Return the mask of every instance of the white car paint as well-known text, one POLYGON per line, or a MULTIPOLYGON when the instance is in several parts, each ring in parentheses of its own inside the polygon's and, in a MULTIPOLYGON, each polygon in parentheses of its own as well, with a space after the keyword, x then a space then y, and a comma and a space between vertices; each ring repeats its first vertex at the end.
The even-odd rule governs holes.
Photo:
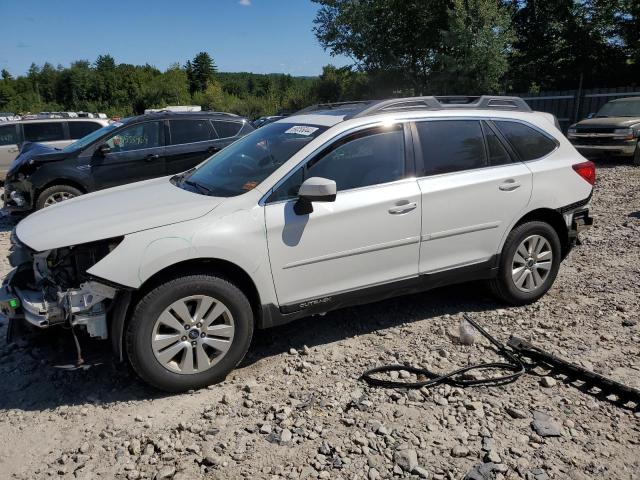
POLYGON ((239 196, 223 199, 183 191, 165 178, 127 185, 86 195, 37 212, 21 222, 17 230, 18 239, 39 251, 124 235, 124 241, 87 272, 114 283, 137 289, 157 271, 189 259, 219 259, 238 265, 251 277, 263 304, 283 305, 379 284, 477 262, 499 253, 507 233, 524 214, 540 207, 555 209, 589 197, 591 186, 570 168, 583 159, 545 116, 534 113, 464 109, 454 110, 395 112, 343 120, 342 116, 311 114, 285 118, 278 123, 332 126, 292 157, 254 189, 239 196), (478 119, 512 119, 526 122, 554 136, 560 147, 542 159, 530 162, 395 182, 338 193, 335 203, 314 203, 314 212, 304 219, 291 214, 292 201, 264 205, 267 194, 295 167, 344 134, 363 127, 417 120, 458 117, 478 119), (400 216, 389 211, 401 202, 416 203, 416 208, 400 216), (499 186, 511 180, 521 185, 514 191, 502 191, 499 186))

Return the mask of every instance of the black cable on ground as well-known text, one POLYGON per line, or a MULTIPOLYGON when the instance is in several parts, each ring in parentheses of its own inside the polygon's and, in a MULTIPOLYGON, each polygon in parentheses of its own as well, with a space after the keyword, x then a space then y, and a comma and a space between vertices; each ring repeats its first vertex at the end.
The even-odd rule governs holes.
POLYGON ((525 373, 525 366, 519 357, 515 355, 503 344, 485 330, 476 322, 465 314, 464 318, 481 334, 495 346, 499 355, 507 359, 507 362, 493 362, 467 366, 444 374, 432 372, 424 368, 395 364, 377 367, 364 372, 360 378, 370 385, 385 388, 414 388, 431 387, 444 383, 455 386, 464 387, 483 385, 497 386, 512 382, 525 373), (381 379, 374 376, 378 374, 387 374, 394 371, 407 371, 414 374, 426 376, 428 380, 413 382, 407 382, 381 379), (457 378, 473 370, 500 370, 514 372, 506 375, 480 379, 457 378))

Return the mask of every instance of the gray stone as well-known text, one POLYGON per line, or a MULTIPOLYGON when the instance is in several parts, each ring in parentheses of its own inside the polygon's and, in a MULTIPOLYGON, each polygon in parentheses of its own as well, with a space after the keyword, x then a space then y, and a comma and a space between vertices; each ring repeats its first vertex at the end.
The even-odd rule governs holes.
POLYGON ((543 412, 535 411, 534 414, 534 419, 532 423, 532 426, 536 433, 542 437, 556 437, 561 436, 562 427, 560 423, 549 415, 543 412))
POLYGON ((506 408, 506 412, 513 418, 518 419, 524 419, 528 417, 530 417, 529 416, 528 412, 510 406, 506 408))
POLYGON ((291 442, 292 440, 292 432, 288 429, 283 429, 280 435, 280 443, 283 444, 287 444, 291 442))
POLYGON ((451 455, 454 457, 459 458, 466 457, 469 453, 469 449, 461 445, 455 445, 451 451, 451 455))
POLYGON ((464 478, 464 480, 495 480, 496 476, 494 472, 494 464, 491 463, 475 464, 467 473, 464 478))
POLYGON ((418 465, 417 455, 416 451, 411 449, 401 450, 395 453, 395 463, 403 470, 407 472, 412 472, 418 465))
POLYGON ((543 387, 547 388, 551 388, 555 386, 557 384, 556 380, 552 377, 548 376, 546 376, 541 379, 540 383, 543 387))
POLYGON ((154 477, 155 480, 159 480, 172 479, 176 472, 175 468, 171 466, 164 466, 159 469, 154 477))

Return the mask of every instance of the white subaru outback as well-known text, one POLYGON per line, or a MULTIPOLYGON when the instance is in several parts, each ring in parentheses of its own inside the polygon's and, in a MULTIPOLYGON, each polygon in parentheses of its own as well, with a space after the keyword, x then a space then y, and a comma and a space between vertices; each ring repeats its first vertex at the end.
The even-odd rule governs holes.
POLYGON ((578 232, 592 224, 588 206, 595 179, 594 165, 584 160, 546 114, 534 112, 518 97, 428 97, 320 105, 256 130, 185 173, 99 191, 31 214, 16 227, 10 261, 15 268, 5 280, 1 299, 2 311, 14 321, 24 320, 41 328, 62 325, 111 341, 117 358, 127 359, 143 380, 169 392, 196 388, 221 381, 245 356, 254 331, 334 309, 464 281, 486 279, 500 300, 516 305, 536 301, 552 286, 562 260, 576 242, 578 232))

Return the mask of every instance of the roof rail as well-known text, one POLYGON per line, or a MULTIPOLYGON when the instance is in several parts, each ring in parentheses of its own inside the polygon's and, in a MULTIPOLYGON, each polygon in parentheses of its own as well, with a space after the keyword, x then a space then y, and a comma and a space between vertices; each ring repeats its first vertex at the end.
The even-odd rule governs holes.
POLYGON ((300 110, 295 112, 295 114, 302 114, 321 111, 340 109, 355 109, 372 103, 372 100, 362 100, 360 101, 349 101, 339 102, 321 103, 312 105, 300 110))
POLYGON ((521 97, 482 95, 484 96, 429 96, 400 98, 378 101, 348 118, 356 118, 380 113, 422 110, 465 109, 493 109, 526 112, 531 112, 532 110, 526 102, 521 97))

